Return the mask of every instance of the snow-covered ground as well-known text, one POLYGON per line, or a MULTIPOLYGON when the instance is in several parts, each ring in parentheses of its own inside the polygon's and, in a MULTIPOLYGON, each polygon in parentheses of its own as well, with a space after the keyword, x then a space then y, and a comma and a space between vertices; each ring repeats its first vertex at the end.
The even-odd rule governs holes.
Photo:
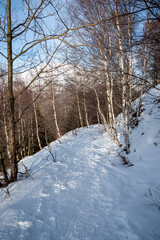
POLYGON ((132 129, 131 138, 131 153, 125 157, 134 165, 130 167, 123 166, 119 155, 120 149, 110 141, 108 135, 104 131, 102 126, 95 125, 88 128, 78 129, 65 135, 58 141, 51 143, 50 148, 47 147, 33 156, 27 157, 19 164, 19 172, 25 172, 22 162, 27 166, 31 177, 25 178, 23 174, 19 174, 19 181, 15 183, 9 184, 8 189, 0 189, 0 240, 7 240, 75 240, 147 240, 160 239, 160 101, 155 100, 155 95, 160 95, 160 91, 152 90, 149 94, 145 94, 143 100, 144 104, 138 127, 132 129))

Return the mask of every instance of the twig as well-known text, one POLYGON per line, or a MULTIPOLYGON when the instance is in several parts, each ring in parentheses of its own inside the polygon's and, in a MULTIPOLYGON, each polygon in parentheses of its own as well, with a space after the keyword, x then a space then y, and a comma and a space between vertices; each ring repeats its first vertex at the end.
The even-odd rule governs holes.
POLYGON ((26 166, 22 163, 23 167, 24 165, 25 170, 26 178, 31 177, 31 179, 33 179, 29 172, 29 171, 26 166))

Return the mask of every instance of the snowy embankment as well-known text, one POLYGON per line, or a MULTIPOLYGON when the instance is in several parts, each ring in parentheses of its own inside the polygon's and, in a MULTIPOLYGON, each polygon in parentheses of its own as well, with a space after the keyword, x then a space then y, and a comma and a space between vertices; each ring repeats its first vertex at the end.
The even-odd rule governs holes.
MULTIPOLYGON (((95 125, 88 128, 78 129, 65 135, 58 141, 51 143, 50 148, 47 147, 33 156, 24 158, 19 165, 20 172, 25 172, 22 162, 27 166, 31 177, 26 178, 20 174, 18 182, 10 184, 7 189, 0 189, 0 239, 7 240, 23 239, 28 240, 126 240, 147 240, 160 239, 160 209, 160 103, 152 95, 144 94, 143 109, 138 127, 132 129, 131 138, 131 153, 125 157, 134 165, 130 167, 123 166, 118 155, 120 149, 110 141, 102 126, 95 125)), ((154 96, 160 94, 160 91, 152 90, 151 92, 154 96)))

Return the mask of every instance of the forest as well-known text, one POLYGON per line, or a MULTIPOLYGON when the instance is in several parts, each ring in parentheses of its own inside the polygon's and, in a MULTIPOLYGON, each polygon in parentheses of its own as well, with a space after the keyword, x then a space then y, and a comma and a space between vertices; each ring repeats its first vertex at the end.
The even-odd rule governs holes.
POLYGON ((122 146, 117 134, 117 122, 116 118, 120 112, 123 118, 123 135, 125 146, 122 150, 130 154, 130 129, 138 125, 138 117, 141 111, 142 103, 142 95, 149 89, 157 86, 160 82, 160 9, 159 0, 65 0, 60 1, 46 0, 24 0, 17 3, 12 0, 0 1, 0 170, 3 174, 3 181, 1 185, 5 186, 12 182, 17 181, 18 169, 18 163, 22 158, 32 155, 70 131, 76 134, 75 128, 88 126, 97 123, 102 123, 111 140, 120 147, 122 146), (136 111, 132 109, 132 102, 139 97, 136 111), (10 174, 5 170, 11 168, 10 174))

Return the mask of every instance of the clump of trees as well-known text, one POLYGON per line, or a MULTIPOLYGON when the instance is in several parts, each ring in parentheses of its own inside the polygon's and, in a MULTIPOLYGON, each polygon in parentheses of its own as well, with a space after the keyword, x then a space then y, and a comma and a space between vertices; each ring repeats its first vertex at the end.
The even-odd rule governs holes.
POLYGON ((65 133, 78 127, 88 126, 95 123, 103 123, 111 139, 120 147, 122 146, 117 133, 117 115, 122 112, 124 147, 126 153, 130 153, 130 143, 129 134, 130 124, 133 120, 132 111, 132 102, 136 97, 140 97, 135 125, 138 117, 142 101, 142 94, 149 88, 157 85, 160 80, 160 17, 160 8, 157 0, 152 1, 148 0, 121 1, 117 0, 93 1, 89 0, 85 1, 81 0, 69 1, 65 9, 61 9, 60 2, 51 0, 31 1, 26 0, 19 3, 19 18, 16 13, 13 1, 7 0, 1 4, 0 21, 0 56, 3 60, 0 69, 0 124, 1 135, 0 140, 0 170, 3 174, 5 184, 17 180, 18 168, 18 161, 24 157, 32 154, 41 149, 52 141, 60 137, 65 133), (9 176, 6 170, 7 166, 12 170, 9 176), (67 13, 67 8, 72 10, 67 13), (50 24, 51 20, 55 24, 50 24))

